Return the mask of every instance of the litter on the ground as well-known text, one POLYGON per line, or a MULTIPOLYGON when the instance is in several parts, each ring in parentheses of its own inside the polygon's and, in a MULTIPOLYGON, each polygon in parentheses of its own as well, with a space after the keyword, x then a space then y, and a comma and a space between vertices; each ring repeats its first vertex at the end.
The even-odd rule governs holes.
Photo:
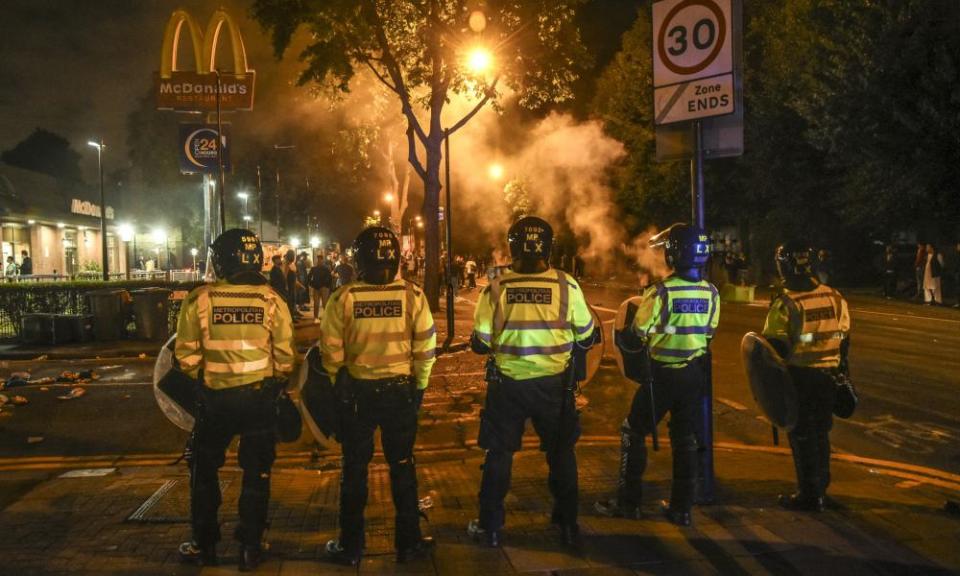
POLYGON ((28 404, 29 400, 25 397, 21 395, 16 395, 10 398, 10 403, 16 406, 22 406, 28 404))
POLYGON ((45 438, 42 436, 31 436, 27 437, 27 443, 29 444, 33 444, 43 442, 45 438))
POLYGON ((102 477, 114 473, 116 470, 115 466, 110 468, 95 468, 71 470, 60 475, 59 478, 81 478, 102 477))
POLYGON ((74 387, 67 394, 63 395, 57 396, 57 399, 62 400, 69 400, 81 397, 86 393, 85 389, 81 387, 74 387))

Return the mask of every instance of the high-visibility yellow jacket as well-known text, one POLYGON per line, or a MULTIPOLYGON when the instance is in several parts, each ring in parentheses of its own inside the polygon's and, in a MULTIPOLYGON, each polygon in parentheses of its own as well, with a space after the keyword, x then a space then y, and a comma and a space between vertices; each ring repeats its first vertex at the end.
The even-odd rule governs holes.
POLYGON ((707 281, 690 282, 675 275, 670 277, 647 288, 641 297, 632 327, 636 334, 647 339, 651 358, 672 368, 684 367, 692 360, 705 354, 718 325, 720 308, 717 289, 707 281))
POLYGON ((821 283, 814 290, 802 292, 786 290, 771 303, 763 331, 765 337, 782 341, 787 344, 789 352, 785 360, 791 366, 832 369, 839 366, 841 359, 841 345, 850 330, 850 319, 847 302, 838 291, 821 283))
POLYGON ((294 360, 293 345, 293 325, 287 305, 277 293, 267 285, 233 284, 221 281, 196 288, 183 301, 178 320, 175 354, 182 370, 196 378, 202 368, 205 385, 213 389, 225 389, 258 382, 269 377, 282 377, 292 372, 294 360))
POLYGON ((334 380, 340 367, 346 366, 352 378, 367 380, 383 379, 398 376, 413 376, 419 389, 425 389, 428 385, 430 373, 436 360, 436 331, 432 315, 422 290, 414 284, 400 280, 386 285, 374 285, 359 281, 342 286, 329 299, 325 307, 322 325, 321 349, 323 366, 334 380))
POLYGON ((575 342, 592 341, 594 328, 593 318, 577 280, 560 271, 551 269, 541 273, 525 274, 508 271, 502 276, 493 280, 481 293, 475 311, 474 333, 476 338, 492 349, 497 366, 502 373, 514 380, 523 380, 560 374, 567 368, 575 342))

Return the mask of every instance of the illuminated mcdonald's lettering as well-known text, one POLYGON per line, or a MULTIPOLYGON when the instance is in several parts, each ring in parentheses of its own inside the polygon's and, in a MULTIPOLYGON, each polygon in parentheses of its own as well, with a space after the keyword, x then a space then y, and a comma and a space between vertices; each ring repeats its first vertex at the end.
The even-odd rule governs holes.
POLYGON ((216 107, 217 81, 215 72, 220 72, 220 90, 221 105, 224 110, 252 109, 255 71, 248 68, 245 46, 236 21, 222 8, 214 12, 204 32, 189 12, 179 9, 172 13, 164 32, 160 61, 160 69, 156 76, 158 108, 197 112, 210 110, 216 107), (232 53, 232 69, 221 71, 216 70, 217 52, 221 37, 225 29, 232 53), (189 34, 195 70, 178 70, 178 57, 184 29, 189 34))

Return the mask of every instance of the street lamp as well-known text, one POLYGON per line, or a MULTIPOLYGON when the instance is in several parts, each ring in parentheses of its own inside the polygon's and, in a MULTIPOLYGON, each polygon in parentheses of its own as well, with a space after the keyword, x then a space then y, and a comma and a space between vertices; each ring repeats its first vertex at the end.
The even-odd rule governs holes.
POLYGON ((106 225, 105 221, 106 217, 106 206, 104 196, 104 175, 102 158, 102 154, 105 147, 102 138, 98 141, 88 141, 88 145, 97 149, 98 153, 99 186, 100 198, 100 226, 103 281, 109 280, 109 269, 106 225))
POLYGON ((496 182, 500 181, 504 177, 505 171, 503 166, 498 163, 494 163, 489 166, 488 171, 488 175, 490 179, 496 182))
POLYGON ((488 71, 492 68, 494 63, 493 55, 489 49, 481 46, 476 46, 469 51, 466 56, 466 64, 469 71, 476 75, 481 75, 488 71))
POLYGON ((190 248, 190 253, 193 259, 193 267, 195 273, 197 270, 197 258, 198 252, 197 248, 190 248))
POLYGON ((297 237, 293 237, 290 239, 290 243, 293 249, 296 250, 299 248, 300 244, 300 239, 297 237))

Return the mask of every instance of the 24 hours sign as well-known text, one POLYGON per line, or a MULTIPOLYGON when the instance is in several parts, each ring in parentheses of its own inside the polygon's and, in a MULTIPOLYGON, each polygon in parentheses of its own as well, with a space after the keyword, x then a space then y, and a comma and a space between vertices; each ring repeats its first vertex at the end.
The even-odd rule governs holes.
POLYGON ((667 124, 734 113, 733 45, 732 14, 731 0, 662 0, 653 4, 653 60, 655 125, 667 124))

